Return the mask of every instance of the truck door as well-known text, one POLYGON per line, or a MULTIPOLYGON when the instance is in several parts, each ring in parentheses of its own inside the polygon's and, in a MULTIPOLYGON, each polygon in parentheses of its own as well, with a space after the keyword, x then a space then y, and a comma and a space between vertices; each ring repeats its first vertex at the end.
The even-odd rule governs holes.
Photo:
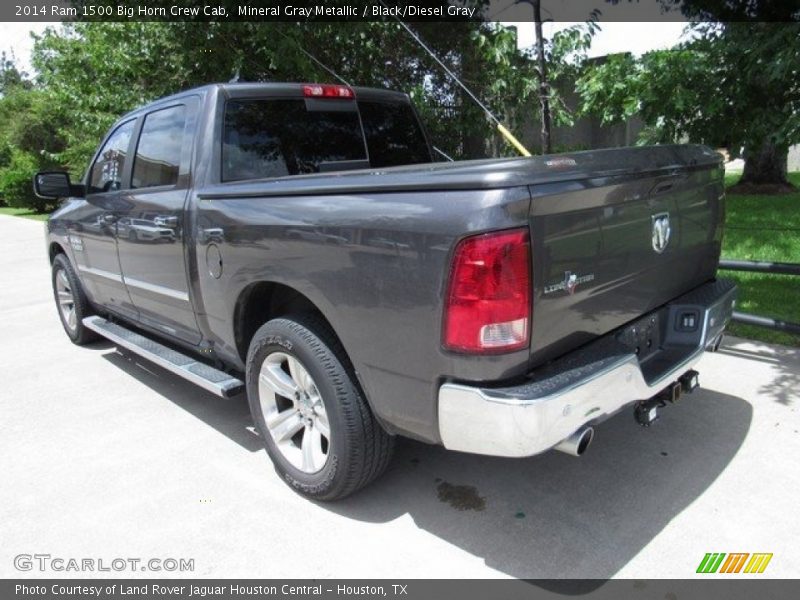
POLYGON ((185 250, 187 225, 184 214, 184 207, 189 189, 193 134, 198 102, 190 97, 145 113, 135 135, 136 141, 129 189, 123 193, 129 210, 119 218, 118 235, 118 252, 125 284, 142 323, 189 343, 199 343, 201 338, 190 299, 185 250))
POLYGON ((78 270, 88 294, 94 302, 134 318, 136 313, 123 283, 116 245, 116 223, 121 210, 125 208, 123 185, 128 165, 136 119, 133 118, 118 125, 108 136, 98 152, 86 178, 87 202, 76 222, 71 227, 70 238, 78 270))

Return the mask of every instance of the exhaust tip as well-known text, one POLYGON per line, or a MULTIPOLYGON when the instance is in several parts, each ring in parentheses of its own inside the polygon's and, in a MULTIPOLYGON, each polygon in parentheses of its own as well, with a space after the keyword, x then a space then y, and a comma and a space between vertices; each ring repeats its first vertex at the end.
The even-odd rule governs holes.
POLYGON ((568 454, 572 456, 581 456, 588 448, 594 437, 594 430, 591 426, 580 429, 554 447, 554 449, 568 454))
POLYGON ((582 434, 580 437, 576 451, 578 456, 582 455, 586 451, 593 440, 594 434, 593 428, 589 427, 582 432, 582 434))

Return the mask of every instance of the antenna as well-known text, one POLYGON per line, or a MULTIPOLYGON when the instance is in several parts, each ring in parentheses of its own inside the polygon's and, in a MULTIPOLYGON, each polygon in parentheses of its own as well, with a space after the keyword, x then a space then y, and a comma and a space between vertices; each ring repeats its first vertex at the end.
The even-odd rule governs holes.
MULTIPOLYGON (((442 68, 468 95, 485 113, 495 124, 497 129, 510 144, 519 152, 524 156, 531 156, 530 152, 526 149, 500 121, 478 98, 447 66, 421 39, 417 34, 413 31, 402 21, 398 17, 393 15, 394 18, 406 31, 442 68)), ((389 10, 383 0, 379 0, 380 4, 389 10)))
POLYGON ((454 159, 447 154, 439 148, 436 146, 432 146, 433 150, 446 159, 447 161, 454 162, 454 159))

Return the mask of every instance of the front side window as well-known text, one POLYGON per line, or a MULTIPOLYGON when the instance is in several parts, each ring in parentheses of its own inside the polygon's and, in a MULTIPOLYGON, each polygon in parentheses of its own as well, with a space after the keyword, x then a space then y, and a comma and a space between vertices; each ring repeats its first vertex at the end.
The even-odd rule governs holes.
POLYGON ((180 105, 156 111, 146 116, 139 139, 133 166, 132 187, 136 188, 175 185, 178 180, 186 120, 186 106, 180 105))
POLYGON ((366 160, 367 157, 358 116, 356 110, 309 110, 306 100, 296 99, 253 100, 230 100, 226 106, 223 131, 222 166, 222 181, 232 181, 259 178, 267 178, 319 172, 342 161, 366 160))
POLYGON ((98 193, 118 190, 121 186, 124 167, 135 120, 130 120, 118 126, 108 139, 102 148, 92 167, 90 176, 88 193, 98 193))

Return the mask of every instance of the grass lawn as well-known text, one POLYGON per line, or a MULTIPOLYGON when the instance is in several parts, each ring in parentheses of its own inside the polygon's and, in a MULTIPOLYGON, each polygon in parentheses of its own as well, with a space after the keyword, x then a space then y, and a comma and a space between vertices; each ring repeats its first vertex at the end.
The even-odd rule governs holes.
MULTIPOLYGON (((723 258, 800 263, 800 193, 779 196, 749 195, 727 195, 726 200, 726 227, 722 253, 723 258)), ((738 310, 794 322, 800 322, 800 277, 728 271, 720 271, 721 276, 734 279, 739 283, 738 310)), ((800 346, 800 336, 747 325, 732 324, 729 329, 730 334, 765 341, 800 346)), ((738 180, 740 173, 726 175, 726 185, 732 185, 738 180)), ((790 180, 800 188, 800 173, 791 173, 790 180)))
POLYGON ((38 214, 28 209, 24 209, 7 207, 0 207, 0 215, 5 215, 18 216, 39 221, 44 221, 49 217, 49 213, 38 214))

